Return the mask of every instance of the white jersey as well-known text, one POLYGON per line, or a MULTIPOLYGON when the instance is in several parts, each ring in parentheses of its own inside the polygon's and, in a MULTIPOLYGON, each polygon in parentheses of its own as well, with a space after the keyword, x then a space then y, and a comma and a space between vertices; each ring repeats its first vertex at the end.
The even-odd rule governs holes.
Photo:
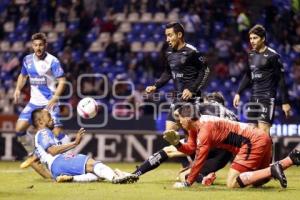
POLYGON ((51 170, 52 163, 59 154, 55 156, 50 155, 47 151, 48 148, 54 145, 59 145, 59 141, 55 139, 55 137, 51 130, 47 129, 38 130, 35 136, 35 147, 36 147, 35 151, 35 155, 39 158, 42 163, 47 165, 48 169, 51 170))
MULTIPOLYGON (((50 129, 46 128, 38 131, 37 132, 35 136, 35 144, 36 150, 35 148, 35 153, 42 163, 46 164, 49 169, 51 169, 51 166, 56 157, 61 154, 59 154, 55 156, 50 155, 52 154, 47 153, 47 149, 52 146, 57 145, 65 144, 70 142, 70 140, 68 136, 66 135, 60 135, 57 137, 55 137, 53 133, 50 129)), ((72 154, 71 150, 65 153, 72 154)))
POLYGON ((55 88, 57 78, 64 76, 64 72, 58 59, 54 56, 46 52, 46 55, 44 59, 40 60, 34 54, 30 54, 24 57, 21 72, 22 75, 28 75, 29 77, 31 89, 31 94, 30 103, 38 106, 42 106, 47 105, 49 101, 52 97, 55 91, 56 87, 55 88))

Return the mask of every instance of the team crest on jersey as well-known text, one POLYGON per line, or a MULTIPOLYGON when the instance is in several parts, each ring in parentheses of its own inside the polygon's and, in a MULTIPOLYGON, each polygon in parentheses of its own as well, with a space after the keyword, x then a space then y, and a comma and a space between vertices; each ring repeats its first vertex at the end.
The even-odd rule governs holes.
POLYGON ((199 61, 204 62, 206 61, 204 56, 200 56, 198 59, 199 61))

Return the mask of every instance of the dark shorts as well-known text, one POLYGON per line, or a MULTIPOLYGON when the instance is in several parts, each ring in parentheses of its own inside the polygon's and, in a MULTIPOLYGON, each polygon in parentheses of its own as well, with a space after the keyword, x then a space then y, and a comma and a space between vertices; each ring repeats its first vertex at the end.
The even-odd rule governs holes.
POLYGON ((268 98, 270 99, 262 98, 254 98, 252 97, 246 108, 245 115, 248 122, 251 123, 265 122, 266 123, 271 124, 273 123, 274 115, 275 102, 275 98, 268 98))
POLYGON ((167 121, 177 122, 176 121, 176 119, 174 117, 174 111, 187 103, 191 103, 195 104, 200 103, 203 101, 202 98, 197 96, 192 98, 188 101, 177 100, 177 99, 173 101, 171 105, 170 106, 169 113, 168 111, 167 121))

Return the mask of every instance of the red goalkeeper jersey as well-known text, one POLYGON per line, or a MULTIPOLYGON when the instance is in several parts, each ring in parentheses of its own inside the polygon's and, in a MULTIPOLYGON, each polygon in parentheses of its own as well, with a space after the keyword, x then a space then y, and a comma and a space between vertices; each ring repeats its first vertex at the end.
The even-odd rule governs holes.
POLYGON ((242 149, 245 156, 244 160, 248 159, 254 146, 263 141, 261 137, 269 137, 268 135, 259 129, 252 127, 247 124, 233 121, 212 116, 202 115, 197 124, 197 128, 194 130, 190 130, 188 138, 187 143, 181 144, 178 150, 188 155, 196 153, 194 161, 192 165, 190 174, 188 177, 187 181, 190 185, 195 181, 198 175, 201 170, 211 148, 220 148, 228 150, 234 154, 238 154, 242 149))

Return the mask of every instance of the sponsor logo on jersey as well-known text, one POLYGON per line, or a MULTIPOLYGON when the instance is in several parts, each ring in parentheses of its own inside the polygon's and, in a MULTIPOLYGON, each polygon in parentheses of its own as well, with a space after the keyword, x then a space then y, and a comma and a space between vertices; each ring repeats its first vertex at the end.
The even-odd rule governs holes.
POLYGON ((47 80, 45 76, 39 76, 37 77, 31 77, 30 80, 30 84, 33 85, 46 85, 47 84, 47 80))

